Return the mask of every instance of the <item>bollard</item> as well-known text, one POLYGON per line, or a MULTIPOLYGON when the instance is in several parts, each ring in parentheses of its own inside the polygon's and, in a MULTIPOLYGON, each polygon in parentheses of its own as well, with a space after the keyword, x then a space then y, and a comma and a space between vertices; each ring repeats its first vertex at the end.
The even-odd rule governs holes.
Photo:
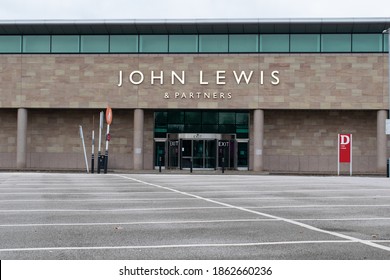
POLYGON ((225 160, 223 156, 222 158, 222 173, 226 172, 225 171, 225 160))
POLYGON ((160 155, 159 160, 159 173, 161 173, 161 169, 162 159, 160 155))
POLYGON ((193 171, 193 161, 191 157, 190 166, 190 173, 194 172, 193 171))
POLYGON ((390 176, 390 158, 388 158, 387 161, 387 178, 389 178, 390 176))

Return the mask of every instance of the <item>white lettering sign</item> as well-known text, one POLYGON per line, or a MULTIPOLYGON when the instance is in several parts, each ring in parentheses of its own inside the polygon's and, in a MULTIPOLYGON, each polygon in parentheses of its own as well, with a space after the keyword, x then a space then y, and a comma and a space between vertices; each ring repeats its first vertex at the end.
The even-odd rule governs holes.
MULTIPOLYGON (((228 80, 228 75, 239 85, 243 83, 247 84, 247 85, 251 83, 253 76, 255 72, 252 70, 248 72, 244 71, 237 72, 237 71, 228 72, 224 70, 218 70, 213 73, 207 73, 207 76, 201 69, 198 76, 199 85, 209 85, 210 81, 214 79, 216 85, 226 85, 228 80)), ((273 72, 267 74, 265 71, 262 70, 258 72, 259 84, 264 85, 265 81, 273 85, 277 85, 281 82, 279 76, 280 72, 277 70, 271 71, 273 72)), ((163 70, 157 71, 151 70, 148 78, 151 85, 159 84, 162 85, 165 83, 165 78, 166 74, 163 70)), ((146 75, 140 70, 134 70, 129 75, 129 82, 134 85, 138 85, 142 84, 145 80, 146 75)), ((177 82, 183 85, 186 83, 186 72, 184 71, 179 72, 174 71, 170 71, 170 84, 173 85, 177 82)), ((124 73, 121 69, 118 74, 118 82, 117 86, 122 87, 124 82, 123 77, 124 73)))

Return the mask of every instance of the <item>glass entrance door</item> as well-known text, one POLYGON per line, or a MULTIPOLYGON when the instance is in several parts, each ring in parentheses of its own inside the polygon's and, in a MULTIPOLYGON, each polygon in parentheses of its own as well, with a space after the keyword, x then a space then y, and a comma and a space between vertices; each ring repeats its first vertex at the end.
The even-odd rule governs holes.
POLYGON ((181 168, 191 168, 192 163, 192 168, 207 169, 216 169, 216 141, 218 141, 214 139, 210 140, 184 139, 181 142, 181 168))
POLYGON ((236 159, 236 141, 234 140, 219 140, 218 143, 218 167, 220 168, 224 167, 225 168, 231 169, 235 169, 237 160, 236 159))
POLYGON ((168 164, 168 168, 178 168, 179 166, 179 140, 173 139, 175 140, 169 140, 167 141, 168 147, 168 159, 167 157, 168 164))

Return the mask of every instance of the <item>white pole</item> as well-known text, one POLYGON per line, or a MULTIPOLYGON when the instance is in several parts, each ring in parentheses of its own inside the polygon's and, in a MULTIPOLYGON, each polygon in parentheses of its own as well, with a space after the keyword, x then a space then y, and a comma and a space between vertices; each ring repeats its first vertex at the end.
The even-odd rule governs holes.
POLYGON ((109 136, 110 126, 108 123, 107 125, 106 142, 105 154, 104 169, 104 174, 108 173, 107 172, 108 164, 108 150, 109 142, 108 138, 109 136))
POLYGON ((338 134, 337 144, 338 142, 337 149, 337 155, 338 153, 337 160, 337 174, 339 177, 340 173, 340 134, 338 134))
POLYGON ((87 156, 86 151, 84 138, 83 134, 83 130, 81 125, 79 125, 80 131, 80 135, 82 142, 84 154, 85 161, 87 173, 89 173, 89 170, 87 156))
POLYGON ((101 140, 103 125, 103 111, 101 111, 100 114, 99 130, 99 140, 98 153, 99 157, 101 153, 101 140))
POLYGON ((100 174, 100 169, 102 168, 101 163, 101 140, 102 136, 103 122, 103 111, 100 112, 99 129, 99 136, 98 151, 97 168, 97 173, 100 174))
POLYGON ((353 149, 352 142, 352 134, 350 134, 350 176, 352 176, 352 153, 353 149))

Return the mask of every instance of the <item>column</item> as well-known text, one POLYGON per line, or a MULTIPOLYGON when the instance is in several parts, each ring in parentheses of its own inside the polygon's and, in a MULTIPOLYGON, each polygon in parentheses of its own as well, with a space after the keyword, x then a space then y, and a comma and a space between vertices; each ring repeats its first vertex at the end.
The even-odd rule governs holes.
POLYGON ((16 150, 17 157, 16 162, 17 168, 25 168, 27 165, 27 130, 28 114, 27 109, 21 108, 19 108, 17 114, 17 152, 16 150))
POLYGON ((253 134, 254 147, 253 162, 253 171, 262 171, 263 169, 263 146, 264 124, 264 111, 259 109, 255 110, 254 109, 254 113, 253 134))
POLYGON ((377 171, 380 172, 386 172, 387 164, 387 137, 385 131, 385 126, 387 115, 387 110, 380 110, 378 111, 377 112, 377 171))
POLYGON ((134 127, 133 144, 134 150, 133 148, 134 162, 134 170, 142 170, 143 168, 143 145, 144 123, 144 113, 143 109, 135 109, 134 114, 134 127))

